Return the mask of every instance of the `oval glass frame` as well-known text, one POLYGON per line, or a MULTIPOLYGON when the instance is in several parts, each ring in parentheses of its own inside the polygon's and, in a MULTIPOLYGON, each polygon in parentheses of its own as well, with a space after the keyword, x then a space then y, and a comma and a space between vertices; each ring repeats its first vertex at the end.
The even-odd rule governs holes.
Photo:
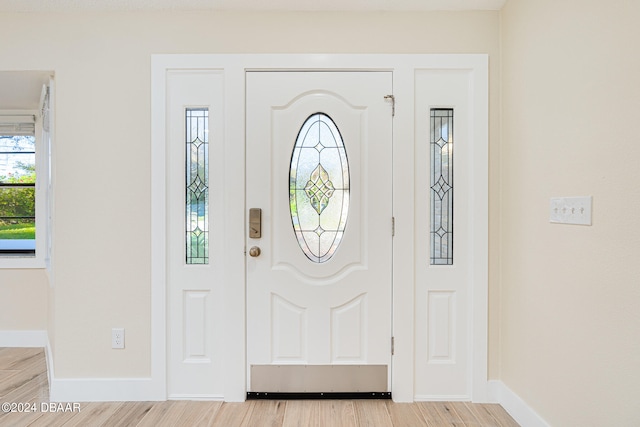
POLYGON ((320 111, 309 116, 303 123, 298 133, 291 157, 289 173, 289 208, 293 227, 299 246, 309 260, 316 263, 322 263, 330 260, 339 247, 345 232, 349 208, 350 185, 349 166, 345 145, 338 127, 330 116, 320 111))

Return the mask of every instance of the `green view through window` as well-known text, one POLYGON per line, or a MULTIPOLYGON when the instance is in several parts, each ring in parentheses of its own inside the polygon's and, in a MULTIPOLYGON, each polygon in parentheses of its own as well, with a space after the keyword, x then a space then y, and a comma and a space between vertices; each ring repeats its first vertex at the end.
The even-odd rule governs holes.
POLYGON ((14 134, 7 134, 6 129, 0 136, 0 254, 34 254, 36 226, 35 221, 35 184, 36 180, 35 147, 35 139, 32 128, 26 131, 16 124, 14 134), (23 133, 32 133, 27 136, 23 133))

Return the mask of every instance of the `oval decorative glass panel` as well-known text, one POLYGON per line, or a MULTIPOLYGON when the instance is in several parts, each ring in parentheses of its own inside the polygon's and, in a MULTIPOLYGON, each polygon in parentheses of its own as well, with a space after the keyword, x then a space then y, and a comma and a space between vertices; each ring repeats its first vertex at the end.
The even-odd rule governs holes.
POLYGON ((326 262, 333 256, 341 241, 345 230, 349 206, 349 167, 345 147, 340 133, 334 121, 326 114, 320 112, 312 115, 305 120, 298 134, 292 154, 290 168, 290 210, 294 231, 299 245, 306 256, 312 261, 318 263, 326 262))

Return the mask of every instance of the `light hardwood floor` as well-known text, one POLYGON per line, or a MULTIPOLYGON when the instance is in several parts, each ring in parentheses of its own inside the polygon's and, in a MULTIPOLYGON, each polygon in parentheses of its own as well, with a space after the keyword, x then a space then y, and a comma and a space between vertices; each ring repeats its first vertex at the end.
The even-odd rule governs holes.
POLYGON ((49 412, 42 409, 50 410, 45 356, 42 349, 26 348, 0 348, 0 404, 5 404, 0 412, 0 426, 109 426, 219 426, 223 427, 244 426, 256 427, 267 426, 303 427, 310 426, 370 426, 374 427, 397 426, 415 427, 422 426, 433 427, 437 426, 514 427, 518 425, 499 404, 473 404, 461 402, 424 402, 408 404, 395 403, 387 400, 306 400, 284 401, 248 401, 244 403, 204 402, 184 401, 142 402, 79 403, 79 409, 69 406, 70 412, 49 412), (7 403, 17 409, 23 409, 24 404, 36 411, 28 413, 5 412, 7 403))

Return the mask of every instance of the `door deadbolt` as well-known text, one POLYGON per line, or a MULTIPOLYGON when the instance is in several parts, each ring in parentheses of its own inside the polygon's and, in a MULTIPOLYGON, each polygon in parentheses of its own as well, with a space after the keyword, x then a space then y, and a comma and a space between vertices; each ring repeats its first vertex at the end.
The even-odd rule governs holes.
POLYGON ((251 208, 249 212, 249 237, 255 239, 261 238, 261 208, 251 208))

